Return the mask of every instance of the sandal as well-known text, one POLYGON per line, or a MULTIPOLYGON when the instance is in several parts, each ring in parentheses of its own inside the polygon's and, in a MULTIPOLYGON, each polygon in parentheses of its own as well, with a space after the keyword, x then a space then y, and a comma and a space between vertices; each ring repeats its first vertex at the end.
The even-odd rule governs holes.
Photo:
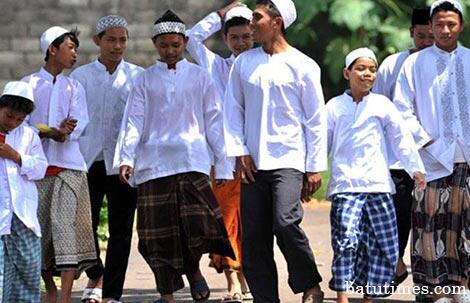
POLYGON ((400 275, 396 275, 393 282, 394 285, 397 286, 405 281, 408 276, 408 272, 407 270, 405 271, 401 274, 400 275))
POLYGON ((243 298, 242 294, 238 293, 234 293, 233 295, 228 294, 223 297, 221 301, 221 302, 226 303, 242 303, 243 299, 243 298))
POLYGON ((323 303, 324 294, 322 291, 321 294, 310 294, 306 296, 302 297, 302 303, 323 303))
POLYGON ((100 288, 85 288, 82 295, 81 300, 81 302, 85 302, 94 301, 98 303, 101 303, 102 301, 102 289, 100 288))
POLYGON ((200 281, 195 281, 191 283, 190 284, 190 292, 192 297, 195 302, 207 302, 208 299, 210 295, 210 290, 205 280, 198 280, 200 281), (201 297, 202 298, 196 299, 197 294, 198 295, 202 295, 205 293, 207 294, 201 297))
POLYGON ((247 290, 249 291, 246 291, 242 293, 243 295, 243 301, 253 301, 254 299, 253 295, 252 295, 251 291, 247 290))

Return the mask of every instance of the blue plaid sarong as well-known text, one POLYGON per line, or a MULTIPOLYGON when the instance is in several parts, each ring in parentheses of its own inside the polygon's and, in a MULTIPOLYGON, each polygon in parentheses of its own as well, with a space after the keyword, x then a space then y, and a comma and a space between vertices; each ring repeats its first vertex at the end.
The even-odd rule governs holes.
POLYGON ((332 278, 329 283, 329 287, 333 290, 343 292, 361 287, 361 292, 369 297, 380 297, 389 295, 392 289, 391 285, 395 275, 396 266, 398 259, 398 238, 395 211, 391 195, 386 193, 340 193, 333 196, 330 216, 332 245, 334 253, 332 268, 332 278))
POLYGON ((20 302, 25 303, 40 303, 40 298, 41 259, 41 248, 40 239, 17 218, 14 214, 11 225, 11 234, 0 236, 0 303, 20 302))

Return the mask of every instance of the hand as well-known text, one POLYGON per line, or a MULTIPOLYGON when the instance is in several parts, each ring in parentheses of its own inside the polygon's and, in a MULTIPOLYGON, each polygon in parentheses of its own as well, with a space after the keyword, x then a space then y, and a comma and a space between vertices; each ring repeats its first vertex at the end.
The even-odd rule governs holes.
POLYGON ((60 129, 68 135, 72 133, 76 127, 78 122, 76 119, 67 117, 69 118, 64 119, 60 124, 60 129))
POLYGON ((8 159, 13 161, 21 166, 21 155, 9 145, 7 144, 0 144, 0 158, 8 159))
POLYGON ((310 198, 312 194, 313 194, 321 187, 322 179, 321 173, 317 172, 306 172, 304 176, 303 189, 302 187, 301 195, 301 199, 302 203, 310 202, 310 198))
POLYGON ((419 192, 421 192, 425 190, 427 184, 426 183, 425 175, 418 171, 413 173, 413 178, 415 182, 416 190, 419 192))
POLYGON ((435 141, 436 140, 432 139, 429 141, 424 145, 423 144, 423 148, 425 148, 433 144, 435 141))
POLYGON ((48 138, 53 140, 57 142, 65 142, 67 135, 66 131, 61 128, 57 129, 57 128, 52 127, 46 132, 40 132, 39 135, 42 138, 48 138))
POLYGON ((133 174, 133 168, 127 165, 124 165, 120 167, 119 176, 120 181, 126 184, 129 184, 129 179, 133 174))
POLYGON ((218 10, 217 12, 222 21, 226 20, 225 19, 225 16, 228 11, 235 7, 246 6, 246 5, 238 1, 234 1, 227 6, 218 10))
POLYGON ((236 174, 240 176, 243 183, 253 183, 255 182, 255 178, 253 174, 257 172, 257 169, 250 155, 246 155, 244 156, 240 156, 236 158, 236 174))

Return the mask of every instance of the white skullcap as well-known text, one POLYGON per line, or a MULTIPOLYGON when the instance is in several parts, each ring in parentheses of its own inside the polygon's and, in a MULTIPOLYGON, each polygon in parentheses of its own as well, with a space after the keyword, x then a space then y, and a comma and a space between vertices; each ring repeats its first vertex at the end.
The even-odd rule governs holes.
POLYGON ((28 83, 20 81, 13 81, 6 84, 2 95, 9 95, 22 97, 31 101, 32 102, 34 102, 33 90, 31 86, 28 83))
POLYGON ((231 9, 226 13, 224 22, 227 22, 233 18, 237 17, 241 17, 243 18, 251 21, 252 17, 252 10, 245 6, 239 6, 231 9))
POLYGON ((440 5, 447 2, 448 3, 452 5, 463 15, 464 15, 463 7, 462 7, 461 3, 455 0, 438 0, 434 2, 433 2, 430 9, 430 15, 432 15, 435 9, 440 5))
POLYGON ((345 64, 346 68, 349 68, 351 64, 361 57, 367 57, 375 61, 376 65, 378 62, 374 53, 371 49, 367 48, 359 48, 352 51, 346 56, 345 60, 345 64))
POLYGON ((284 24, 284 28, 286 29, 292 24, 293 24, 297 17, 296 7, 295 6, 292 0, 271 0, 271 1, 276 7, 279 11, 283 19, 284 24))
POLYGON ((127 30, 128 25, 127 21, 122 17, 118 15, 109 15, 103 17, 99 19, 96 25, 95 34, 98 35, 106 30, 110 28, 126 28, 127 30))
POLYGON ((51 43, 59 37, 66 33, 71 32, 59 26, 55 26, 46 30, 42 35, 40 39, 40 46, 42 51, 46 54, 49 46, 51 43))

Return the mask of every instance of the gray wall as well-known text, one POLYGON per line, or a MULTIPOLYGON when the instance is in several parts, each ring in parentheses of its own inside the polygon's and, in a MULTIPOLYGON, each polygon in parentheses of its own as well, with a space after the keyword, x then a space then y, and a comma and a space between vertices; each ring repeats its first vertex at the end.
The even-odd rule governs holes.
MULTIPOLYGON (((101 17, 108 14, 118 14, 124 16, 130 25, 130 39, 128 49, 126 53, 126 60, 145 67, 149 66, 156 58, 156 53, 149 38, 153 23, 166 9, 170 8, 184 20, 189 27, 211 11, 224 5, 228 1, 218 0, 0 0, 0 93, 3 89, 5 82, 18 79, 39 69, 43 62, 44 56, 40 53, 39 38, 43 31, 54 25, 59 25, 68 29, 76 26, 80 32, 79 60, 76 67, 96 58, 98 51, 91 39, 96 21, 101 17)), ((218 42, 211 40, 209 44, 217 46, 218 42)))

